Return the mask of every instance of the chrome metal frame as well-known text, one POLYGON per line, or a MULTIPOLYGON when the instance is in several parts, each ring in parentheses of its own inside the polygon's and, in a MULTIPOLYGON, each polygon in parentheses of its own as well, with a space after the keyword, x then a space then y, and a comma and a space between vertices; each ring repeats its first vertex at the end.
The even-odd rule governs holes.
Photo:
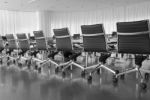
MULTIPOLYGON (((138 73, 143 80, 143 77, 141 73, 141 72, 148 73, 150 74, 150 70, 146 70, 142 68, 140 67, 142 66, 135 65, 134 68, 130 69, 126 69, 122 72, 118 73, 116 76, 116 78, 122 75, 128 74, 134 72, 138 73)), ((134 59, 136 58, 131 58, 134 59)), ((147 59, 147 58, 146 57, 146 59, 147 59)), ((143 61, 142 60, 142 62, 143 62, 143 61)))

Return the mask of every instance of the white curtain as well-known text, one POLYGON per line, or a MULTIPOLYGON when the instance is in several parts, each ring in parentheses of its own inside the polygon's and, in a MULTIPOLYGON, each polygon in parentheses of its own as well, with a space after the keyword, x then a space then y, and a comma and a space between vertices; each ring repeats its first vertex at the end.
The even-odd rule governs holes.
POLYGON ((57 28, 68 27, 72 35, 75 34, 80 33, 81 35, 81 30, 80 26, 83 25, 94 24, 103 23, 104 25, 105 30, 106 34, 110 34, 113 32, 111 31, 116 31, 116 22, 125 21, 132 21, 137 20, 150 19, 150 3, 139 3, 141 4, 137 4, 128 6, 119 7, 109 8, 104 10, 104 9, 96 11, 77 12, 51 12, 50 16, 51 20, 51 31, 52 35, 53 33, 52 29, 57 28))
POLYGON ((32 34, 34 30, 38 30, 39 28, 39 21, 38 14, 35 12, 22 12, 14 11, 0 10, 0 35, 10 34, 23 33, 30 33, 32 34))
POLYGON ((52 37, 51 33, 50 35, 51 29, 51 13, 48 11, 41 11, 37 12, 39 19, 39 30, 42 30, 44 33, 46 38, 47 37, 52 37))
POLYGON ((150 3, 146 2, 148 3, 141 3, 133 5, 127 6, 117 7, 105 9, 98 10, 96 11, 76 12, 55 12, 49 11, 29 12, 24 12, 12 11, 0 10, 0 34, 3 35, 13 33, 13 34, 18 33, 30 33, 32 34, 34 30, 43 30, 45 34, 46 37, 52 36, 53 34, 53 29, 58 28, 68 27, 70 31, 71 35, 76 34, 81 34, 81 25, 95 24, 102 23, 104 24, 105 32, 106 34, 110 34, 113 32, 111 31, 116 31, 116 23, 122 21, 132 21, 137 20, 150 19, 150 3))

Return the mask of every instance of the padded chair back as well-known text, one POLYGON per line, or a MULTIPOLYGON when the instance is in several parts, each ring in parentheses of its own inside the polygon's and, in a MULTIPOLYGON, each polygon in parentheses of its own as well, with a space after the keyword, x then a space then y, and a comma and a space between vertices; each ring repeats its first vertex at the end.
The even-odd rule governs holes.
POLYGON ((12 50, 17 49, 17 44, 15 39, 13 35, 14 34, 7 34, 6 36, 8 43, 8 48, 12 50))
POLYGON ((80 39, 80 34, 74 34, 73 37, 73 39, 77 40, 75 39, 80 39))
POLYGON ((149 21, 147 20, 143 20, 141 21, 125 22, 118 22, 117 25, 118 41, 118 51, 119 53, 123 53, 140 54, 150 54, 150 41, 149 32, 150 34, 149 29, 149 21))
POLYGON ((4 45, 3 40, 1 35, 0 37, 0 52, 4 49, 4 45))
POLYGON ((20 49, 26 51, 30 49, 30 45, 26 35, 27 34, 23 33, 21 34, 17 34, 17 36, 19 47, 20 49))
POLYGON ((44 37, 43 31, 33 31, 35 37, 44 37))
POLYGON ((46 40, 42 31, 35 31, 33 32, 35 37, 37 49, 40 50, 47 50, 46 40))
POLYGON ((103 28, 103 24, 95 24, 93 25, 82 25, 81 28, 83 37, 83 41, 84 51, 87 52, 106 52, 107 50, 106 44, 105 33, 103 28))
POLYGON ((53 30, 55 35, 56 41, 56 47, 58 51, 72 51, 73 50, 73 46, 71 41, 71 37, 69 33, 68 28, 64 28, 60 29, 55 29, 53 30))

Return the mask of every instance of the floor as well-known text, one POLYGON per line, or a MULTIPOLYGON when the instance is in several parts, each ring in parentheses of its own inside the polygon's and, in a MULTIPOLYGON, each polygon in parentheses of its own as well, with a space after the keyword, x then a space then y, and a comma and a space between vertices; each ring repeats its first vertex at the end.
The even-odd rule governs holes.
MULTIPOLYGON (((119 79, 119 80, 118 84, 114 84, 112 81, 112 75, 111 73, 104 70, 102 70, 102 74, 101 75, 93 74, 93 80, 92 84, 87 84, 87 80, 80 77, 80 74, 81 70, 77 69, 73 70, 72 74, 68 73, 66 78, 62 78, 61 75, 55 75, 54 73, 54 69, 52 66, 49 75, 48 74, 38 74, 38 73, 34 71, 30 71, 27 69, 21 70, 15 65, 10 65, 9 69, 7 65, 1 65, 0 72, 0 100, 149 100, 150 96, 150 82, 147 82, 148 86, 149 87, 145 90, 141 89, 140 86, 140 80, 136 78, 136 73, 133 73, 126 75, 124 80, 119 79)), ((131 65, 134 63, 132 61, 128 61, 122 60, 114 64, 113 64, 111 59, 109 59, 108 62, 108 66, 115 66, 115 68, 118 68, 131 65)), ((148 67, 150 63, 146 60, 144 64, 145 68, 150 68, 148 67)), ((45 73, 46 73, 47 69, 45 69, 45 73)))

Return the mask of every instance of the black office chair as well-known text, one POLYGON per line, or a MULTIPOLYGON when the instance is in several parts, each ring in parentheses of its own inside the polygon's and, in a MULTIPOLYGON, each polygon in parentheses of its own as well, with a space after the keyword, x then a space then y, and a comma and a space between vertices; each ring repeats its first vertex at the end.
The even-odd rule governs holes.
POLYGON ((1 54, 0 59, 0 64, 4 63, 3 62, 3 58, 5 57, 2 53, 2 52, 5 48, 4 43, 1 35, 0 38, 0 56, 1 54))
POLYGON ((43 31, 34 31, 34 33, 33 31, 36 42, 36 46, 37 50, 47 50, 48 48, 46 40, 44 36, 43 31))
POLYGON ((7 65, 9 65, 9 62, 10 61, 12 60, 15 65, 17 58, 18 60, 18 48, 16 39, 15 39, 13 34, 6 34, 6 37, 8 42, 8 46, 6 50, 8 50, 6 52, 8 55, 8 60, 9 60, 8 62, 7 60, 7 65), (15 52, 15 50, 16 50, 16 51, 15 52), (12 53, 13 53, 13 54, 12 55, 12 53))
MULTIPOLYGON (((18 52, 19 59, 25 60, 25 64, 27 64, 27 66, 30 70, 31 60, 30 52, 31 53, 30 47, 30 43, 25 33, 20 33, 22 34, 17 34, 18 45, 19 53, 18 52)), ((21 66, 22 66, 22 64, 18 64, 21 66)))
POLYGON ((150 55, 150 39, 149 34, 150 36, 149 24, 149 20, 143 20, 141 21, 125 22, 118 22, 117 25, 118 42, 118 53, 127 54, 132 54, 134 55, 135 63, 135 68, 129 69, 125 69, 127 70, 123 72, 118 74, 117 77, 121 75, 127 74, 128 73, 137 72, 140 76, 142 80, 141 85, 141 87, 145 89, 147 86, 143 79, 144 79, 141 74, 141 72, 150 73, 150 71, 142 69, 141 70, 142 63, 146 58, 147 60, 149 53, 150 55))
MULTIPOLYGON (((51 62, 50 59, 47 59, 49 54, 49 52, 50 54, 53 49, 54 51, 54 48, 49 48, 47 44, 46 37, 45 39, 43 31, 35 31, 33 32, 35 37, 36 43, 36 51, 35 52, 36 54, 39 53, 42 55, 44 55, 46 52, 46 56, 47 55, 45 59, 41 59, 33 58, 32 59, 39 62, 40 64, 39 68, 42 68, 43 65, 49 62, 51 62)), ((43 56, 42 58, 44 58, 43 56)))
POLYGON ((90 75, 88 77, 88 82, 91 83, 92 81, 92 72, 93 74, 96 70, 99 74, 100 72, 100 68, 102 68, 106 70, 107 70, 115 75, 116 73, 116 71, 115 71, 110 68, 106 66, 105 65, 107 58, 111 56, 111 54, 107 49, 107 45, 105 37, 105 32, 103 26, 103 24, 96 24, 92 25, 82 25, 81 27, 83 38, 83 43, 84 51, 88 53, 89 52, 93 52, 97 53, 95 52, 101 53, 100 57, 99 58, 99 63, 95 65, 91 66, 86 66, 85 71, 84 75, 85 73, 86 75, 86 70, 90 69, 94 69, 90 72, 90 75))
POLYGON ((65 70, 70 67, 70 69, 72 69, 72 65, 73 65, 81 69, 82 70, 85 68, 80 65, 74 62, 75 60, 76 62, 76 58, 81 55, 80 49, 79 51, 77 50, 76 52, 73 48, 73 45, 70 34, 69 33, 68 28, 62 28, 60 29, 55 29, 53 30, 55 35, 56 41, 56 47, 57 51, 62 53, 64 56, 64 63, 61 63, 56 66, 56 68, 55 72, 58 73, 58 72, 61 68, 62 74, 64 76, 66 75, 65 70), (63 67, 63 68, 60 67, 64 66, 63 67))

